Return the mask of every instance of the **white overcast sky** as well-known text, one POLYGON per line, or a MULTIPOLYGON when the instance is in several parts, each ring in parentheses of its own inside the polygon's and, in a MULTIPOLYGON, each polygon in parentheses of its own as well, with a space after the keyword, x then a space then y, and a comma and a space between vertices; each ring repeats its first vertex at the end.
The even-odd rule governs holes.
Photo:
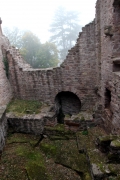
POLYGON ((11 28, 13 27, 17 27, 22 30, 30 30, 40 38, 43 43, 49 40, 50 33, 49 32, 49 25, 51 24, 54 13, 56 9, 60 6, 64 7, 68 10, 78 11, 80 14, 80 25, 84 26, 86 24, 93 20, 95 16, 95 8, 96 0, 0 0, 0 18, 1 16, 3 22, 2 26, 11 28))

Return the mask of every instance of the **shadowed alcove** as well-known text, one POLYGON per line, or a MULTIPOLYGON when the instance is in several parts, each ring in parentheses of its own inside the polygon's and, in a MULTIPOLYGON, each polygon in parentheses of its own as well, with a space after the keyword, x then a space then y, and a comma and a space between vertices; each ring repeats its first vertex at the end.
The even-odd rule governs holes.
POLYGON ((81 102, 76 94, 73 93, 68 91, 63 91, 59 93, 58 93, 56 97, 55 98, 55 104, 56 112, 58 123, 64 123, 64 118, 66 114, 70 116, 72 116, 74 114, 78 114, 80 112, 81 106, 81 102))
POLYGON ((111 91, 110 90, 106 88, 105 93, 105 108, 110 109, 111 97, 111 91))

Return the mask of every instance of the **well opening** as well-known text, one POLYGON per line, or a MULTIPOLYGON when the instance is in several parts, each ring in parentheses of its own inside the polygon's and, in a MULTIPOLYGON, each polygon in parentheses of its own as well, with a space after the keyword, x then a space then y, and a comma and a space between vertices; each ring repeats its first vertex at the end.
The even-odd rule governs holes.
POLYGON ((57 119, 58 123, 64 123, 64 119, 65 115, 67 115, 71 116, 75 114, 78 114, 80 112, 81 106, 81 102, 77 95, 71 92, 67 91, 61 91, 63 92, 58 93, 56 97, 55 98, 55 103, 56 111, 57 119))

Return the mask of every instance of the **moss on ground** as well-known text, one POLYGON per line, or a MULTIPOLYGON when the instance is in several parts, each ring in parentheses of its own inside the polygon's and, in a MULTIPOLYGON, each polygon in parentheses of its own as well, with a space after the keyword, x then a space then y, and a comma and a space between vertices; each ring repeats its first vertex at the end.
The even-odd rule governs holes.
POLYGON ((4 171, 0 171, 0 179, 3 180, 8 180, 6 179, 15 180, 16 178, 18 179, 25 180, 29 179, 34 180, 32 179, 37 180, 41 177, 41 180, 51 180, 51 179, 45 167, 45 160, 44 156, 37 146, 35 149, 31 144, 31 142, 35 141, 34 144, 36 143, 36 137, 32 135, 31 135, 20 134, 16 133, 18 134, 13 134, 8 137, 7 143, 2 155, 0 165, 4 167, 2 168, 5 169, 5 173, 4 171), (21 135, 23 135, 23 141, 22 139, 21 135))
POLYGON ((42 103, 38 101, 30 100, 23 100, 15 99, 13 100, 8 104, 7 108, 7 112, 12 112, 17 116, 22 116, 26 114, 35 114, 39 113, 42 106, 42 103))
POLYGON ((55 145, 51 143, 50 145, 50 143, 46 143, 42 142, 40 145, 40 149, 44 152, 47 157, 49 158, 53 157, 53 159, 56 155, 58 150, 56 145, 55 147, 55 145))
POLYGON ((73 138, 71 137, 66 135, 64 136, 59 136, 61 135, 57 136, 58 135, 54 136, 56 135, 48 137, 51 138, 49 139, 54 141, 55 140, 70 140, 68 139, 73 138))
POLYGON ((86 158, 85 154, 80 154, 78 151, 76 141, 72 140, 70 140, 68 144, 68 141, 63 141, 59 142, 59 150, 56 156, 56 161, 55 159, 56 163, 57 163, 61 164, 70 168, 81 173, 84 173, 89 171, 86 158))
POLYGON ((94 163, 98 165, 98 168, 99 166, 101 170, 104 169, 104 165, 107 159, 108 158, 104 155, 106 154, 100 153, 100 152, 95 145, 96 136, 97 137, 102 135, 106 135, 106 134, 102 129, 95 127, 96 128, 92 128, 88 129, 88 135, 85 136, 82 132, 77 132, 78 145, 79 150, 82 151, 84 149, 89 157, 89 159, 92 165, 92 163, 94 163))
POLYGON ((75 132, 68 130, 66 130, 64 124, 57 124, 56 126, 52 127, 50 127, 46 126, 44 130, 46 133, 59 136, 73 137, 74 136, 75 138, 75 135, 76 137, 75 132))
POLYGON ((26 134, 17 133, 11 134, 13 133, 9 133, 7 139, 6 140, 7 144, 18 143, 28 143, 32 146, 36 145, 36 143, 40 140, 38 139, 41 137, 37 136, 31 134, 27 134, 27 137, 26 134))
POLYGON ((63 132, 64 134, 65 129, 64 124, 57 124, 56 126, 52 127, 46 126, 45 129, 51 131, 63 132))
MULTIPOLYGON (((47 138, 42 139, 44 140, 36 147, 32 145, 34 144, 35 145, 38 140, 38 137, 31 135, 16 133, 13 134, 9 134, 8 138, 7 139, 5 149, 2 155, 0 165, 0 179, 3 180, 8 180, 6 179, 14 180, 18 179, 25 180, 40 180, 38 179, 45 180, 56 180, 56 179, 60 180, 64 179, 65 180, 69 179, 72 180, 72 178, 76 177, 76 180, 81 180, 80 176, 70 169, 63 167, 65 166, 60 166, 61 172, 59 172, 59 167, 60 165, 55 163, 56 157, 59 151, 60 147, 64 146, 64 145, 63 141, 59 140, 54 140, 54 141, 47 138), (52 158, 53 160, 52 164, 48 163, 52 158), (57 170, 55 173, 55 169, 57 170), (67 172, 68 174, 65 173, 67 172)), ((69 144, 69 141, 63 140, 66 141, 64 142, 69 144)), ((64 154, 64 151, 60 151, 63 152, 64 154)))
MULTIPOLYGON (((57 126, 58 134, 54 135, 52 140, 48 138, 44 138, 37 147, 36 145, 40 138, 32 135, 16 133, 14 134, 10 134, 7 138, 6 145, 0 160, 0 180, 14 180, 18 179, 23 180, 40 180, 38 179, 45 180, 68 180, 66 179, 73 180, 73 179, 80 180, 92 180, 90 175, 88 162, 85 155, 88 155, 91 164, 94 163, 99 167, 102 172, 106 173, 106 169, 110 170, 113 175, 109 176, 113 179, 115 175, 117 180, 119 179, 120 166, 113 164, 106 164, 106 159, 105 154, 101 153, 95 146, 95 141, 96 137, 101 136, 106 136, 105 132, 98 128, 93 128, 88 130, 88 135, 83 135, 81 131, 76 133, 77 141, 73 136, 75 137, 75 132, 74 134, 64 131, 63 130, 63 126, 60 125, 60 127, 57 126), (69 140, 61 140, 66 136, 65 133, 69 134, 69 140), (84 152, 79 153, 80 149, 84 149, 85 154, 84 152), (59 131, 63 132, 60 136, 59 131), (79 172, 79 174, 75 172, 79 172), (78 147, 77 145, 78 141, 78 147)), ((52 128, 56 131, 56 127, 52 128)))
POLYGON ((34 162, 29 162, 28 164, 27 162, 26 168, 28 175, 29 179, 31 180, 35 179, 33 180, 52 180, 50 176, 48 174, 46 170, 45 166, 38 164, 37 164, 34 162))

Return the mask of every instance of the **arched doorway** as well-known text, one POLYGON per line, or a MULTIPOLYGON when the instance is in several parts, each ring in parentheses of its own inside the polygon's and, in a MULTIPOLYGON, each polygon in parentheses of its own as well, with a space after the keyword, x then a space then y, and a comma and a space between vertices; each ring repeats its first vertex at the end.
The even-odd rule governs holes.
POLYGON ((71 115, 76 114, 78 114, 80 112, 81 106, 81 102, 76 94, 73 93, 68 91, 63 91, 59 93, 58 93, 56 97, 55 98, 55 106, 57 117, 58 123, 64 123, 64 119, 65 115, 73 116, 71 115))

